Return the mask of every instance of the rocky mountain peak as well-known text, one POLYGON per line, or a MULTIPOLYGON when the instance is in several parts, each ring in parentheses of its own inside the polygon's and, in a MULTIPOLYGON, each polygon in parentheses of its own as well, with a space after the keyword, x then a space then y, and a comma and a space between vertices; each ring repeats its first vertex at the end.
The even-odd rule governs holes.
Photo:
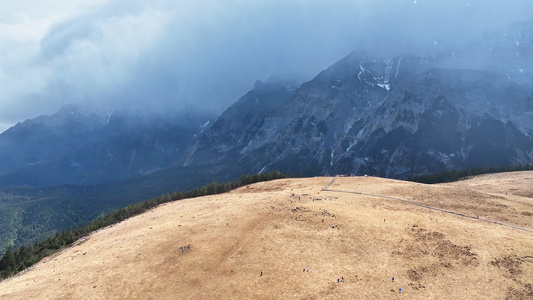
POLYGON ((533 163, 532 140, 533 119, 529 116, 533 110, 531 98, 531 81, 511 77, 501 68, 495 68, 488 64, 483 68, 468 68, 476 64, 466 60, 470 56, 475 56, 479 47, 462 50, 456 57, 446 55, 422 56, 406 55, 389 58, 375 58, 359 52, 353 52, 299 87, 290 98, 271 102, 272 106, 256 114, 251 106, 244 105, 257 91, 251 91, 217 120, 231 123, 232 127, 214 126, 202 134, 206 141, 195 141, 186 164, 216 164, 225 161, 246 162, 250 173, 275 169, 290 173, 312 174, 365 173, 391 177, 405 177, 452 168, 461 168, 499 164, 533 163), (228 112, 241 111, 239 115, 228 112))

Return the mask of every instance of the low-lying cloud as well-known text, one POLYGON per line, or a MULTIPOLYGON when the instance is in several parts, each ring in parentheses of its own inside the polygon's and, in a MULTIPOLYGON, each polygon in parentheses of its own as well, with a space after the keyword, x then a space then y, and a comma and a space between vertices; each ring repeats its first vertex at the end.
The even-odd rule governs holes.
POLYGON ((66 103, 88 103, 102 105, 170 109, 185 109, 196 108, 220 112, 253 87, 254 80, 267 78, 273 74, 290 74, 301 80, 307 80, 353 50, 361 50, 383 56, 405 53, 427 53, 456 47, 468 40, 479 37, 483 31, 511 22, 533 18, 531 0, 498 1, 494 0, 415 0, 349 1, 288 0, 256 1, 235 0, 219 1, 210 0, 188 1, 94 0, 90 1, 23 0, 7 5, 0 15, 0 132, 17 122, 43 114, 50 114, 66 103))

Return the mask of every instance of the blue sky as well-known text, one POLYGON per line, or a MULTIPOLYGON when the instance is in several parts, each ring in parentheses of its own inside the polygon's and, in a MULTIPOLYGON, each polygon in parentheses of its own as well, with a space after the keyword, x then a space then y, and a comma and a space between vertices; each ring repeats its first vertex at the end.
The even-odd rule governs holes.
POLYGON ((87 103, 110 106, 124 105, 172 110, 198 108, 221 112, 249 90, 257 79, 265 80, 273 74, 290 75, 306 81, 353 50, 362 50, 384 56, 406 53, 424 53, 456 47, 465 41, 479 36, 484 29, 533 18, 533 2, 528 0, 497 1, 493 0, 377 0, 373 1, 265 0, 186 1, 158 0, 22 0, 14 1, 0 0, 4 2, 0 11, 0 132, 21 121, 43 114, 52 114, 66 103, 87 103))

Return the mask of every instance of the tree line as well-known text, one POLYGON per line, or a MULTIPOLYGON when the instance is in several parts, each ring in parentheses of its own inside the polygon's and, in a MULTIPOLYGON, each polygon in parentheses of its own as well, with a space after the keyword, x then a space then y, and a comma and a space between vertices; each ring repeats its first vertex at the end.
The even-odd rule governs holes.
POLYGON ((240 187, 254 183, 284 178, 289 177, 277 171, 272 171, 267 173, 250 174, 244 175, 233 181, 225 183, 218 183, 215 181, 200 187, 184 192, 176 192, 163 194, 162 196, 127 206, 100 217, 82 227, 61 232, 49 237, 46 239, 29 246, 23 246, 16 250, 9 247, 0 261, 0 280, 9 277, 35 264, 45 257, 68 247, 78 240, 97 230, 120 222, 130 217, 138 215, 164 203, 191 198, 224 193, 240 187))
POLYGON ((408 179, 410 181, 429 184, 451 182, 457 181, 470 178, 470 177, 484 174, 508 172, 533 170, 533 165, 525 164, 526 165, 518 164, 520 165, 508 166, 495 166, 487 168, 482 167, 460 170, 453 169, 440 172, 432 174, 426 174, 412 177, 408 179))

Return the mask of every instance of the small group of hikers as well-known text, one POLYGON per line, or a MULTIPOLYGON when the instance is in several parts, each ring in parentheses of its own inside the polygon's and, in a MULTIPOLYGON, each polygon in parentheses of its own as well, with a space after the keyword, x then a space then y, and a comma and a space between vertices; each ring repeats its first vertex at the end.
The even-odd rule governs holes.
MULTIPOLYGON (((337 281, 339 283, 345 283, 345 281, 344 277, 340 277, 342 278, 338 278, 337 281)), ((395 280, 395 279, 393 276, 391 280, 392 280, 393 283, 395 280)), ((399 287, 399 293, 403 292, 402 291, 401 287, 400 289, 399 287)), ((354 277, 357 278, 357 276, 354 277)), ((305 272, 305 269, 304 270, 305 272)))
POLYGON ((191 246, 190 242, 187 246, 182 246, 178 249, 180 249, 182 253, 186 251, 190 250, 191 246))

